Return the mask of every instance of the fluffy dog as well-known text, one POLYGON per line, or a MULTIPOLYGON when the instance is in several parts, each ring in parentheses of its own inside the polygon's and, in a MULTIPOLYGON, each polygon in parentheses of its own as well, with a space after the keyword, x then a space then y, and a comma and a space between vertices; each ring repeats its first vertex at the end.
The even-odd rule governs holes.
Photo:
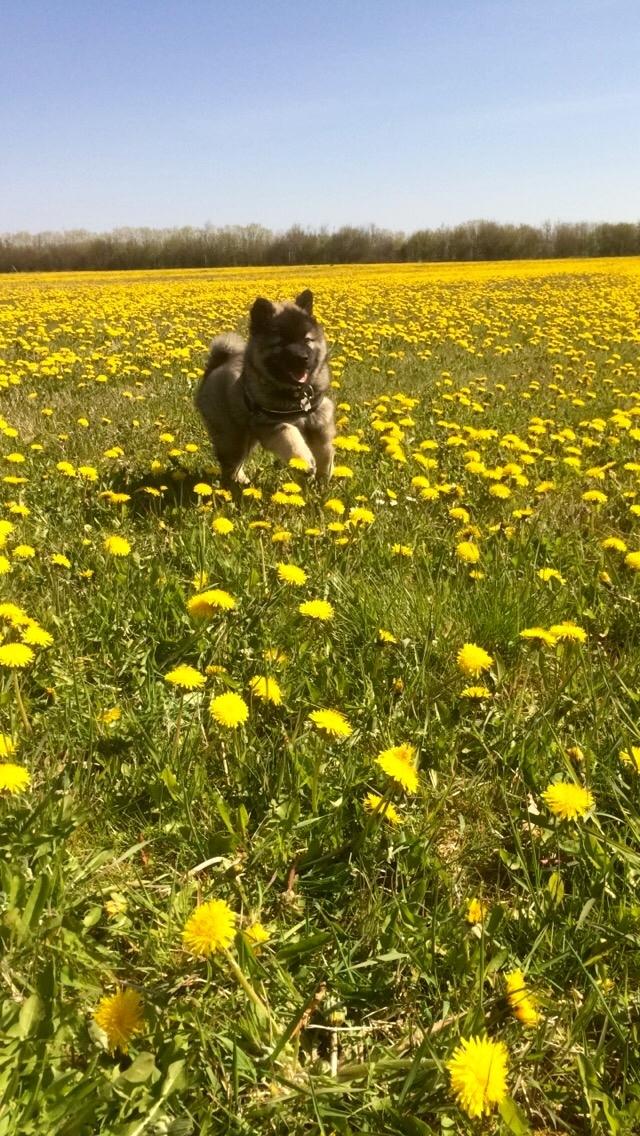
POLYGON ((275 303, 261 297, 256 299, 251 309, 248 341, 233 333, 219 336, 213 340, 204 374, 195 396, 195 403, 204 421, 221 468, 223 482, 236 486, 248 483, 243 464, 257 443, 286 463, 292 458, 302 458, 307 464, 308 472, 329 478, 333 464, 333 440, 335 433, 334 405, 327 393, 330 383, 327 346, 322 328, 313 315, 313 294, 307 288, 293 302, 275 303))

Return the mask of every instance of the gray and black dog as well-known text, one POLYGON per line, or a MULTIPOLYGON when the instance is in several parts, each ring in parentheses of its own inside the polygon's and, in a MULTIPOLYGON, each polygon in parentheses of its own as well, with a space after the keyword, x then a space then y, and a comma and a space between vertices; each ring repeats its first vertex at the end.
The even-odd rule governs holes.
POLYGON ((333 440, 336 432, 334 406, 328 395, 330 380, 327 346, 322 328, 313 315, 313 294, 307 288, 293 302, 275 303, 259 296, 251 307, 248 341, 233 333, 219 336, 213 340, 204 374, 195 396, 195 403, 204 421, 221 468, 223 481, 232 485, 247 484, 244 462, 258 442, 286 463, 292 458, 303 458, 311 474, 329 478, 333 464, 333 440))

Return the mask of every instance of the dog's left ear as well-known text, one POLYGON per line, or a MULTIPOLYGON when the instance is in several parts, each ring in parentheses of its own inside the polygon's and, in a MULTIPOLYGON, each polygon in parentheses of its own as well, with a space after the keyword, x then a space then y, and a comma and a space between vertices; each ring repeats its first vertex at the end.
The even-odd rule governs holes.
POLYGON ((307 312, 308 315, 312 315, 313 309, 313 294, 310 289, 306 289, 296 298, 295 302, 297 306, 307 312))

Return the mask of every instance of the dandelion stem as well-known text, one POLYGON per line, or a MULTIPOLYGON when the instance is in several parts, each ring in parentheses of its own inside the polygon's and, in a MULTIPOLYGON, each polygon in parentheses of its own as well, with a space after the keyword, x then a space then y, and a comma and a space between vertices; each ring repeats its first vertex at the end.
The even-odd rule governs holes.
POLYGON ((17 703, 24 727, 25 731, 30 734, 31 728, 26 711, 20 690, 18 676, 15 668, 12 673, 15 693, 17 703))
POLYGON ((260 1017, 267 1020, 270 1026, 275 1025, 268 1008, 244 974, 228 948, 225 948, 224 952, 231 969, 239 984, 258 1010, 260 1017))
POLYGON ((183 710, 184 700, 184 695, 181 694, 176 720, 174 740, 172 749, 171 760, 172 766, 175 766, 177 760, 183 710))

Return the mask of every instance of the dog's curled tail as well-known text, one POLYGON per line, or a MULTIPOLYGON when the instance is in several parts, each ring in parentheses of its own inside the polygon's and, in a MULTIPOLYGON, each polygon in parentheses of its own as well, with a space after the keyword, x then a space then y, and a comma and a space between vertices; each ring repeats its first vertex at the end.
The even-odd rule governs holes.
POLYGON ((233 359, 241 358, 245 349, 245 341, 238 335, 234 333, 226 333, 214 338, 211 344, 209 355, 206 363, 203 378, 207 377, 213 370, 233 359))

